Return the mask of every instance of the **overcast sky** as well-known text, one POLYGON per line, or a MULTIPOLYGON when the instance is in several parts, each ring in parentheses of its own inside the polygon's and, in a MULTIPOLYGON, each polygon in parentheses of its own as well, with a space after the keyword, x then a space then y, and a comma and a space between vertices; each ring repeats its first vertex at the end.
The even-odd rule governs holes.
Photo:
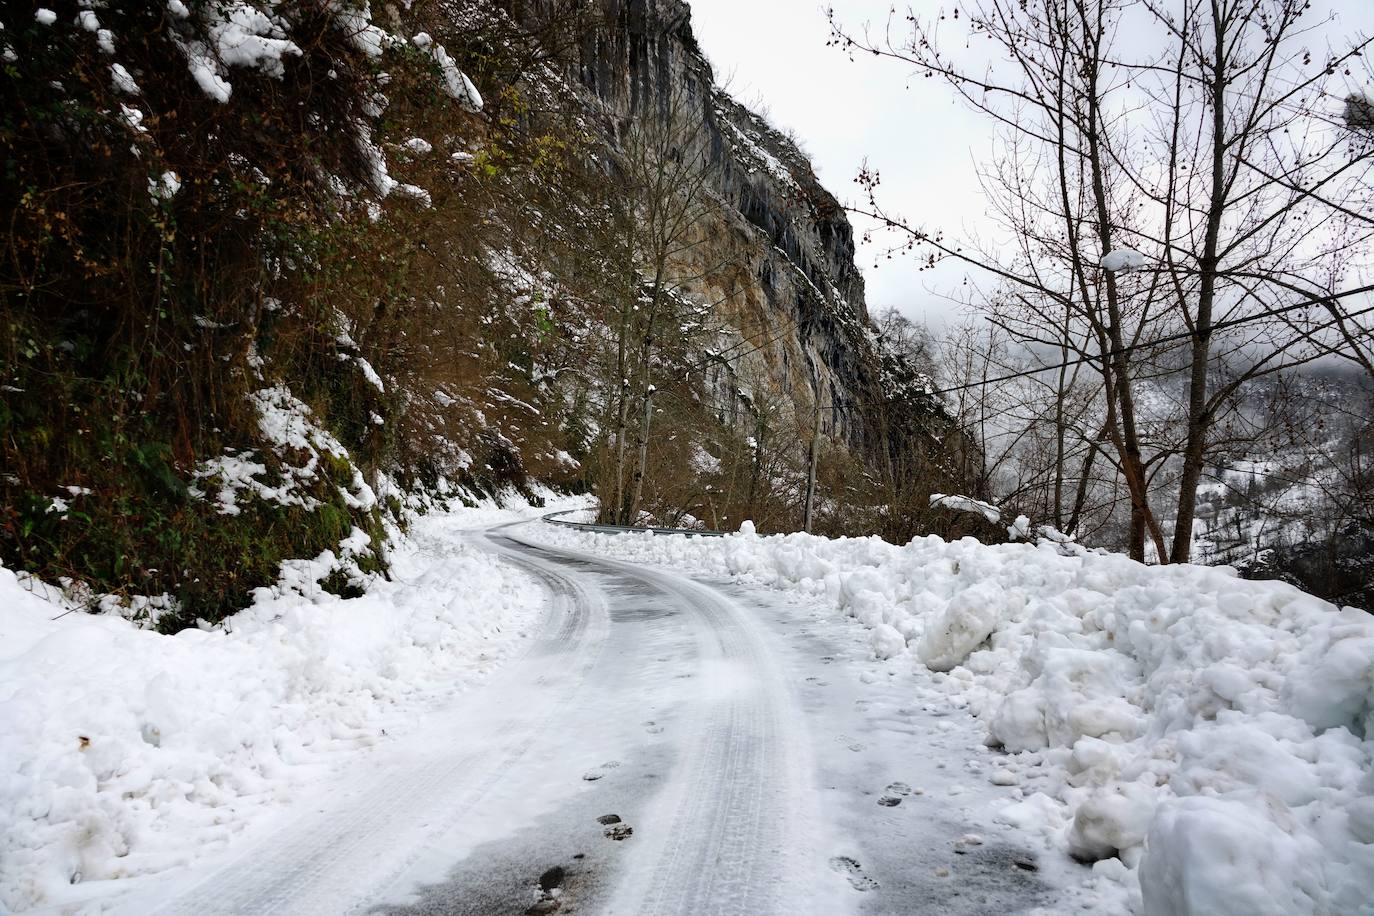
MULTIPOLYGON (((988 122, 955 102, 947 86, 935 79, 912 79, 900 63, 861 56, 853 62, 839 49, 826 47, 829 31, 821 3, 810 0, 690 0, 697 37, 721 80, 740 101, 766 109, 773 124, 793 130, 801 139, 826 187, 842 200, 853 200, 859 190, 853 180, 865 157, 883 173, 884 203, 913 221, 954 235, 981 227, 984 208, 976 181, 975 164, 993 155, 994 134, 988 122)), ((964 271, 951 264, 923 273, 908 257, 873 265, 877 251, 860 251, 859 264, 867 278, 870 310, 895 305, 911 318, 939 326, 958 313, 948 300, 963 281, 964 271)), ((1374 32, 1374 0, 1324 0, 1338 17, 1337 32, 1374 32)), ((886 22, 891 0, 831 0, 840 19, 850 26, 886 22)), ((936 9, 934 0, 914 4, 920 12, 936 9)))

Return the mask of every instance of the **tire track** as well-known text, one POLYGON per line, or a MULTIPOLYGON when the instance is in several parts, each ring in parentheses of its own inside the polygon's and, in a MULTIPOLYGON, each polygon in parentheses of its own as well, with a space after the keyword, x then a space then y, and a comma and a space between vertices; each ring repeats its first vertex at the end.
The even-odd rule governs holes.
POLYGON ((683 578, 561 549, 525 545, 549 555, 559 555, 648 585, 668 599, 693 629, 701 655, 703 695, 696 697, 675 741, 682 754, 668 782, 636 831, 638 843, 606 912, 629 916, 733 916, 806 911, 807 875, 819 860, 808 844, 808 823, 814 802, 803 715, 762 630, 749 612, 716 590, 683 578))

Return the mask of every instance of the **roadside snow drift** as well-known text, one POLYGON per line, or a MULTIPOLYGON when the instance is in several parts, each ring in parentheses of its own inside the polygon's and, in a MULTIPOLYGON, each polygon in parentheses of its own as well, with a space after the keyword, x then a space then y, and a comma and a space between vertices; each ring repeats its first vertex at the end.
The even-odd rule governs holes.
POLYGON ((988 742, 1008 752, 988 778, 1012 789, 1014 800, 997 817, 1094 866, 1103 880, 1122 882, 1121 906, 1152 916, 1281 916, 1370 913, 1374 868, 1374 623, 1364 612, 1338 609, 1283 583, 1241 581, 1230 569, 1189 566, 1149 567, 1118 557, 1048 544, 987 547, 969 538, 952 544, 931 536, 899 548, 875 538, 832 540, 801 534, 761 538, 748 533, 721 539, 592 534, 544 526, 540 538, 638 563, 661 564, 788 589, 855 617, 870 629, 876 658, 910 655, 914 669, 987 724, 988 742))
POLYGON ((541 614, 544 594, 532 579, 464 543, 458 529, 495 520, 500 513, 479 510, 420 518, 392 557, 392 581, 378 581, 363 598, 344 600, 314 588, 259 590, 255 604, 212 631, 188 630, 171 637, 144 630, 119 617, 69 612, 57 596, 0 568, 0 912, 61 904, 83 897, 81 883, 161 872, 219 848, 256 817, 304 791, 309 781, 331 771, 342 755, 405 729, 411 714, 477 682, 515 651, 541 614))

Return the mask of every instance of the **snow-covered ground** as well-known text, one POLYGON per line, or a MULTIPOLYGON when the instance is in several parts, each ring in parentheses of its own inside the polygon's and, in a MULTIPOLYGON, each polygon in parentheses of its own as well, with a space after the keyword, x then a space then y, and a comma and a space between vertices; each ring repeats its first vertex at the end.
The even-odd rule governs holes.
MULTIPOLYGON (((925 788, 924 817, 967 826, 953 853, 982 848, 1041 851, 1027 863, 1087 912, 1158 915, 1374 914, 1367 890, 1374 882, 1374 624, 1361 612, 1339 610, 1285 585, 1242 581, 1223 568, 1145 566, 1075 548, 918 539, 901 548, 879 540, 739 535, 716 539, 582 532, 538 524, 520 530, 562 548, 684 571, 712 581, 733 580, 743 589, 705 617, 724 627, 757 627, 786 680, 816 691, 805 703, 818 777, 827 781, 821 811, 857 838, 873 830, 871 798, 848 783, 858 776, 892 782, 878 809, 906 812, 925 788), (1069 856, 1096 862, 1086 887, 1069 856), (825 640, 850 640, 854 653, 824 651, 825 640), (776 589, 777 603, 755 600, 760 588, 776 589)), ((327 793, 350 773, 384 778, 385 749, 424 742, 436 714, 527 648, 548 600, 547 586, 491 552, 491 540, 467 532, 544 512, 491 506, 422 516, 392 551, 393 576, 352 601, 300 588, 302 568, 287 569, 299 587, 265 590, 225 627, 160 636, 119 617, 71 612, 58 595, 0 571, 0 910, 96 911, 113 898, 158 900, 182 867, 270 839, 288 812, 328 808, 327 793)), ((865 846, 864 871, 846 879, 862 894, 872 873, 891 895, 905 886, 924 894, 961 874, 947 862, 916 862, 924 835, 910 824, 912 848, 865 846)), ((639 610, 644 586, 609 583, 626 647, 607 656, 619 672, 646 619, 688 624, 639 610)), ((661 670, 683 709, 710 708, 719 691, 689 665, 685 676, 661 670)), ((540 766, 569 761, 542 752, 522 765, 526 780, 570 792, 540 766)), ((661 576, 664 594, 696 595, 691 584, 661 576)), ((646 751, 627 738, 612 756, 629 761, 646 751)), ((473 724, 463 718, 446 731, 460 748, 473 724)), ((595 593, 588 566, 563 573, 595 593)), ((593 704, 582 712, 594 721, 621 721, 593 704)), ((644 839, 669 828, 645 813, 644 839)), ((861 857, 828 849, 832 869, 861 857)), ((637 735, 639 710, 620 724, 637 735)))
POLYGON ((542 614, 546 594, 529 575, 469 545, 461 531, 544 512, 488 505, 419 517, 391 554, 391 580, 375 582, 364 597, 345 600, 308 585, 297 563, 282 572, 299 586, 260 590, 253 605, 216 628, 161 636, 114 615, 92 616, 63 603, 61 594, 0 568, 0 912, 55 906, 102 896, 100 882, 133 880, 174 869, 225 847, 238 834, 342 767, 354 765, 367 748, 412 731, 425 711, 483 681, 492 670, 520 651, 542 614))
POLYGON ((985 723, 988 742, 1007 751, 985 770, 989 783, 1012 788, 993 816, 1065 855, 1097 862, 1095 910, 1155 916, 1374 913, 1368 892, 1374 883, 1374 622, 1363 612, 1338 609, 1286 585, 1239 580, 1230 570, 1190 566, 1149 568, 1122 558, 1045 545, 990 546, 925 538, 900 547, 875 539, 830 540, 806 535, 698 539, 632 534, 593 534, 543 526, 541 540, 634 562, 773 587, 866 624, 877 669, 909 670, 915 699, 938 692, 985 723))

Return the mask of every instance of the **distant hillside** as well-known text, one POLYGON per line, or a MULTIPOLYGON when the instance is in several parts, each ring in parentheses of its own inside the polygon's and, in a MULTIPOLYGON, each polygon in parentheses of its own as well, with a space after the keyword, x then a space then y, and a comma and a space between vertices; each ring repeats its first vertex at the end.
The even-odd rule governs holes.
POLYGON ((1199 562, 1234 565, 1250 578, 1282 578, 1331 601, 1374 610, 1374 398, 1368 379, 1359 374, 1317 372, 1292 374, 1256 387, 1246 398, 1240 411, 1258 433, 1254 442, 1231 448, 1209 467, 1200 491, 1197 533, 1199 562))

